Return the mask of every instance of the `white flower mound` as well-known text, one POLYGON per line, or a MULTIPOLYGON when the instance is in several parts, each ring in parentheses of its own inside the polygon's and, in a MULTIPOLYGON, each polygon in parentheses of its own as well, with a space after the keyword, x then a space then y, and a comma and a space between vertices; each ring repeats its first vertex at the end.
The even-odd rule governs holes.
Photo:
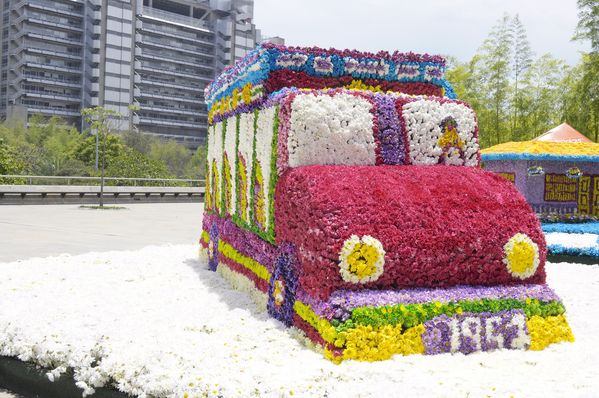
POLYGON ((293 101, 288 139, 289 167, 320 164, 327 165, 374 165, 376 160, 373 127, 372 104, 365 99, 357 96, 345 93, 340 93, 335 95, 320 95, 308 94, 298 95, 293 101))
POLYGON ((477 155, 479 148, 478 143, 474 136, 476 125, 476 118, 473 110, 462 104, 450 102, 442 103, 432 100, 419 100, 405 104, 403 110, 403 117, 408 131, 410 158, 412 164, 423 165, 433 165, 438 163, 443 151, 439 144, 439 140, 442 135, 440 124, 446 117, 453 116, 458 126, 459 138, 464 141, 464 159, 459 158, 459 151, 453 150, 449 152, 445 163, 451 165, 477 166, 478 162, 477 155))
POLYGON ((577 342, 554 345, 541 352, 503 351, 468 355, 398 356, 389 361, 370 363, 349 361, 336 365, 298 343, 281 324, 256 310, 249 296, 231 289, 221 277, 196 260, 197 246, 183 245, 146 248, 138 251, 95 253, 76 256, 63 256, 0 264, 0 355, 15 356, 56 370, 48 375, 54 379, 68 367, 73 368, 79 386, 87 391, 115 380, 118 388, 133 395, 162 397, 207 396, 237 397, 258 396, 276 397, 291 396, 321 397, 388 396, 390 391, 401 391, 403 395, 438 396, 517 396, 536 397, 559 396, 594 396, 599 386, 596 370, 599 366, 596 345, 599 328, 596 305, 599 300, 599 267, 573 264, 548 265, 549 283, 564 300, 577 342))
POLYGON ((553 232, 545 234, 546 242, 547 245, 561 245, 565 247, 582 248, 589 248, 594 247, 598 245, 598 240, 599 236, 597 234, 587 233, 572 233, 553 232))

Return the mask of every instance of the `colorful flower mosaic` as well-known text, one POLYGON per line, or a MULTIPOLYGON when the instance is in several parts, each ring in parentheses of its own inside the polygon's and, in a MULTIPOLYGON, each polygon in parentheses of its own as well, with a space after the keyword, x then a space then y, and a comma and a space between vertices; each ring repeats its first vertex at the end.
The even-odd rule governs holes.
POLYGON ((540 349, 549 344, 573 339, 560 298, 545 284, 546 243, 537 218, 512 183, 480 169, 477 120, 474 111, 466 104, 455 99, 443 78, 444 62, 441 57, 411 54, 367 53, 309 48, 288 48, 266 44, 252 52, 237 65, 227 70, 205 91, 210 110, 205 214, 200 242, 210 266, 239 289, 248 292, 267 313, 293 329, 332 360, 385 360, 394 355, 460 353, 506 349, 540 349))
POLYGON ((391 91, 417 95, 445 96, 449 98, 456 98, 451 85, 443 78, 445 70, 445 61, 441 56, 420 55, 411 53, 385 52, 372 53, 349 50, 340 51, 332 49, 288 47, 265 43, 255 49, 234 66, 228 68, 204 91, 209 111, 209 121, 220 120, 238 112, 246 112, 262 104, 270 94, 286 87, 296 87, 318 89, 349 86, 354 81, 358 81, 366 86, 379 87, 384 91, 391 91))

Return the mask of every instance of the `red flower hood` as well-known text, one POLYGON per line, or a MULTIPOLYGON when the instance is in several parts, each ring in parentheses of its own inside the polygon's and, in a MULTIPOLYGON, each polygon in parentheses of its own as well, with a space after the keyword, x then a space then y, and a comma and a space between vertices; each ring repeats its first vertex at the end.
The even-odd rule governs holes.
POLYGON ((276 243, 291 242, 297 247, 299 283, 313 297, 325 299, 336 289, 394 289, 412 287, 444 287, 456 285, 489 285, 545 282, 546 246, 538 219, 513 184, 492 173, 470 167, 440 166, 308 166, 288 170, 280 177, 275 197, 276 243), (339 271, 339 253, 345 240, 352 235, 370 235, 382 242, 386 254, 383 274, 375 281, 364 284, 354 284, 343 280, 339 271), (523 280, 516 278, 509 273, 504 260, 504 244, 517 233, 527 234, 539 247, 539 266, 532 276, 523 280))

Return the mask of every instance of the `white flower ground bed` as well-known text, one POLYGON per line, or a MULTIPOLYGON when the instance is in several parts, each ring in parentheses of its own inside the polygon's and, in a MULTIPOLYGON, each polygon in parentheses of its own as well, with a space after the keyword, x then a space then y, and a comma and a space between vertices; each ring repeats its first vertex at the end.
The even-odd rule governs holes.
POLYGON ((48 375, 54 378, 67 367, 73 367, 80 387, 91 393, 92 387, 115 381, 118 388, 133 395, 163 397, 204 396, 326 396, 332 397, 421 395, 428 396, 556 397, 596 397, 599 390, 599 316, 599 267, 573 264, 548 264, 549 283, 563 299, 577 342, 554 345, 541 352, 504 351, 467 355, 451 355, 395 357, 390 361, 367 363, 349 361, 336 365, 298 343, 279 323, 260 313, 246 295, 230 289, 225 281, 196 260, 197 248, 192 245, 146 247, 141 250, 52 257, 0 264, 0 355, 15 356, 56 370, 48 375))

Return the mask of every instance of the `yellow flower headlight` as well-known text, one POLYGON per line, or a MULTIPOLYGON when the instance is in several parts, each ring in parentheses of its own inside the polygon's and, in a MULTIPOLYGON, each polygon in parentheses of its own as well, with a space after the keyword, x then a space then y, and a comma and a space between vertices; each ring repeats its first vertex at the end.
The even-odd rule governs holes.
POLYGON ((531 240, 527 235, 520 233, 516 233, 504 246, 504 257, 503 261, 511 275, 520 279, 525 279, 531 277, 536 271, 539 264, 539 252, 538 245, 531 240))
POLYGON ((385 252, 380 241, 367 234, 361 238, 355 235, 353 235, 345 241, 339 255, 340 265, 340 273, 344 281, 355 283, 365 283, 377 280, 384 271, 384 261, 385 252))

